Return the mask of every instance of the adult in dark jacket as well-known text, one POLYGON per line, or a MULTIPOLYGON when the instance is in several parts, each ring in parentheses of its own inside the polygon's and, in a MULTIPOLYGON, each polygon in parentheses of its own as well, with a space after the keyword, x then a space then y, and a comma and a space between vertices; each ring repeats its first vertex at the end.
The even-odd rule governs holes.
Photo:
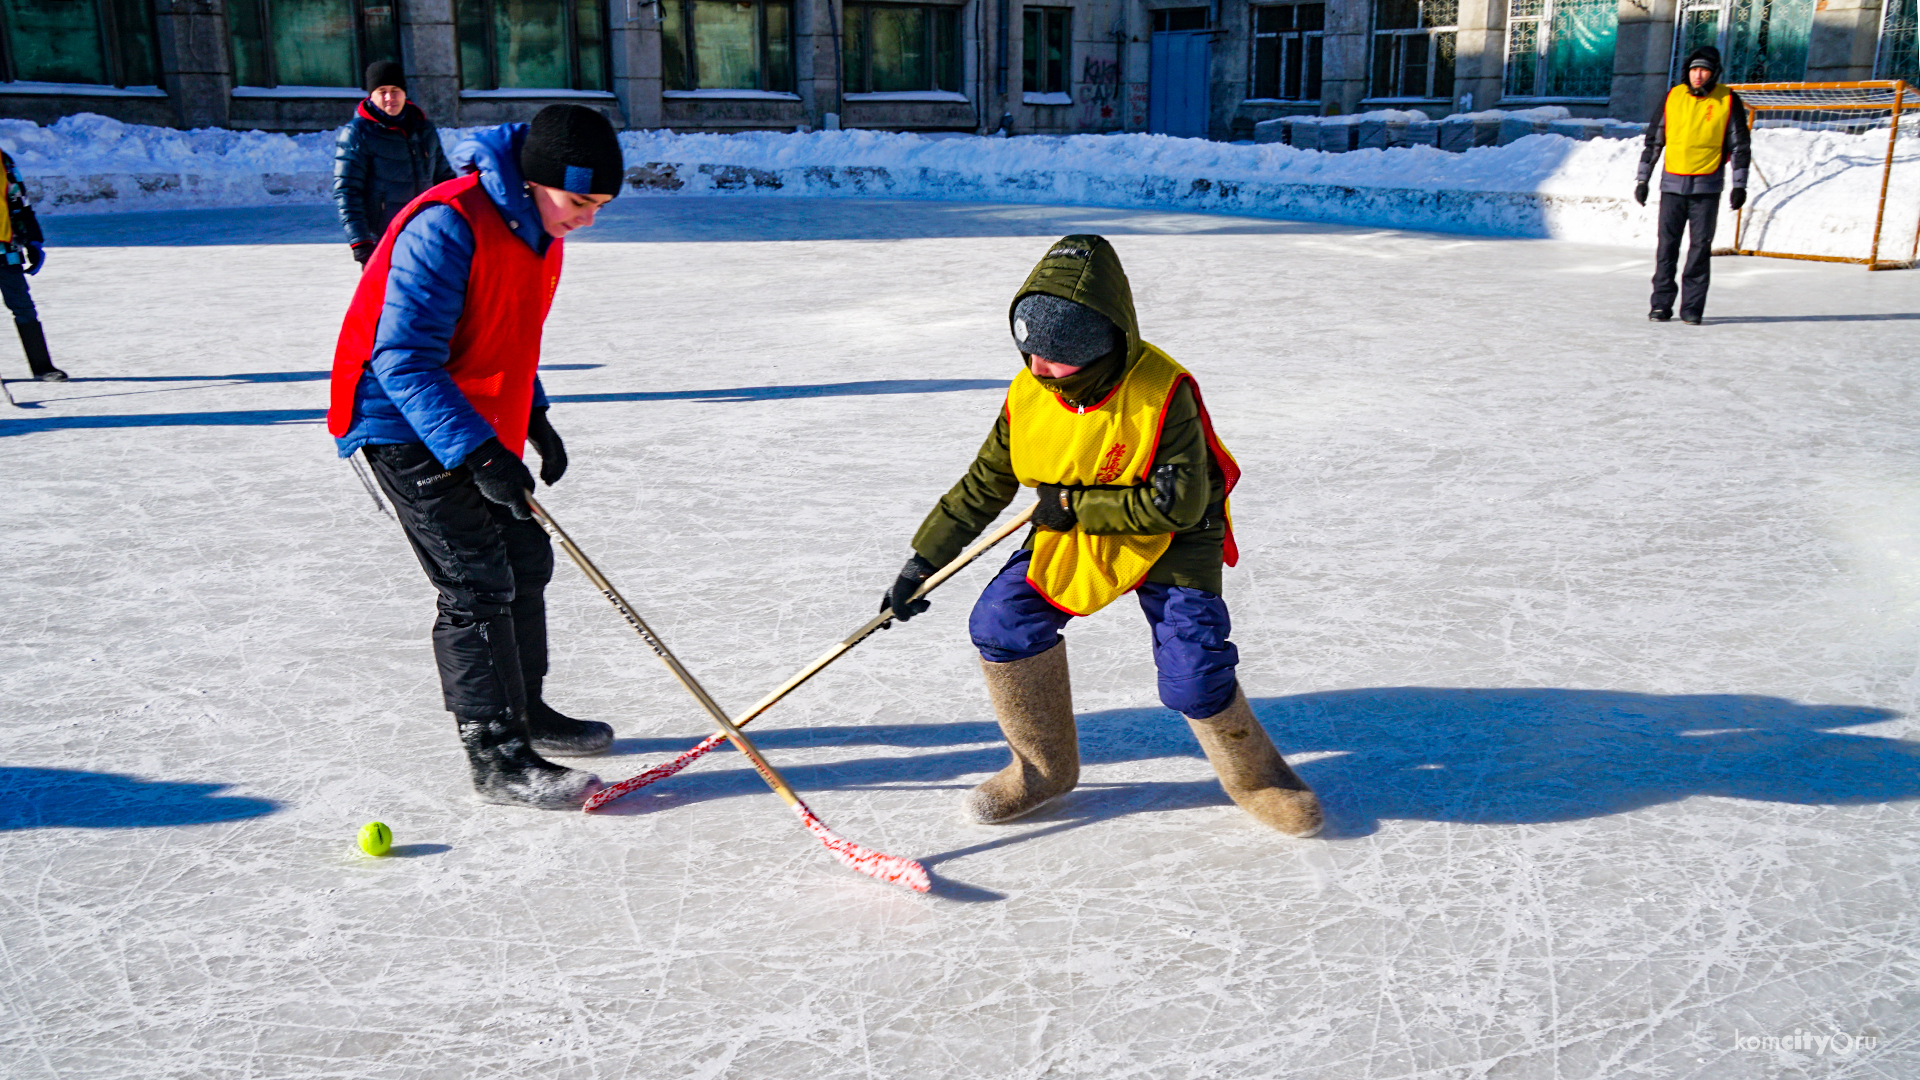
POLYGON ((434 187, 375 247, 342 329, 336 352, 329 423, 340 456, 363 452, 440 598, 433 640, 447 710, 454 713, 478 794, 487 801, 547 808, 577 806, 599 786, 596 776, 554 765, 540 755, 599 753, 613 740, 611 726, 566 717, 544 703, 542 688, 548 665, 544 592, 553 570, 552 544, 524 505, 533 478, 519 456, 530 441, 542 454, 541 478, 550 485, 562 478, 567 462, 564 446, 547 419, 547 401, 536 376, 541 332, 560 272, 564 234, 592 223, 596 211, 617 193, 624 171, 612 127, 602 115, 577 105, 543 108, 530 125, 508 125, 480 132, 454 151, 465 176, 434 187))
POLYGON ((902 622, 928 606, 910 598, 915 589, 990 524, 1024 486, 1036 488, 1039 500, 1027 540, 985 589, 972 611, 969 628, 1012 762, 965 797, 963 811, 979 823, 1007 822, 1036 810, 1076 786, 1080 766, 1062 627, 1133 591, 1150 626, 1162 703, 1185 716, 1229 795, 1258 821, 1292 836, 1312 836, 1323 823, 1317 798, 1283 760, 1252 711, 1236 676, 1238 655, 1221 589, 1222 565, 1238 561, 1226 500, 1241 472, 1216 435, 1192 375, 1140 336, 1128 280, 1111 245, 1100 236, 1071 235, 1056 242, 1016 293, 1009 311, 1010 328, 1025 365, 969 471, 931 511, 912 540, 913 555, 881 602, 902 622))
POLYGON ((1750 134, 1746 108, 1737 94, 1717 82, 1722 68, 1719 50, 1704 45, 1688 55, 1684 82, 1673 87, 1649 121, 1634 196, 1644 207, 1656 158, 1663 155, 1658 242, 1649 319, 1664 322, 1673 317, 1675 296, 1679 294, 1681 321, 1694 325, 1701 323, 1710 279, 1710 261, 1721 193, 1727 187, 1727 164, 1732 163, 1728 206, 1737 211, 1744 206, 1750 159, 1750 134), (1691 238, 1680 288, 1676 291, 1675 274, 1682 235, 1690 230, 1691 238))
POLYGON ((33 377, 39 381, 64 382, 68 377, 65 372, 53 365, 26 278, 38 273, 45 263, 44 237, 16 166, 10 155, 0 151, 0 172, 4 173, 5 192, 4 212, 0 214, 0 297, 13 316, 33 377))
POLYGON ((403 68, 393 61, 380 61, 369 66, 365 75, 369 97, 358 104, 355 115, 337 136, 333 197, 355 259, 364 265, 393 217, 406 205, 429 188, 454 177, 434 126, 417 105, 408 101, 403 68))

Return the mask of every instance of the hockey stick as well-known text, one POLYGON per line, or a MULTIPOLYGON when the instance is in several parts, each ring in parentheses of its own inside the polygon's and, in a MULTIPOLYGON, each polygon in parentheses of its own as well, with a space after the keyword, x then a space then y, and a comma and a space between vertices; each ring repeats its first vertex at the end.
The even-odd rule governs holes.
MULTIPOLYGON (((736 721, 736 727, 744 727, 809 679, 894 618, 889 607, 846 638, 836 644, 758 702, 736 721)), ((587 800, 582 810, 590 811, 678 773, 725 741, 724 735, 715 734, 671 760, 655 766, 635 776, 602 789, 587 800)), ((925 581, 911 597, 919 600, 985 552, 1028 523, 1034 508, 1029 507, 989 535, 978 541, 925 581)))
POLYGON ((918 892, 929 892, 931 885, 927 872, 920 863, 877 852, 843 838, 829 830, 795 793, 649 627, 529 492, 525 499, 536 520, 566 552, 680 682, 706 710, 718 728, 749 761, 775 793, 792 809, 805 829, 823 844, 836 860, 851 869, 888 883, 902 885, 918 892))

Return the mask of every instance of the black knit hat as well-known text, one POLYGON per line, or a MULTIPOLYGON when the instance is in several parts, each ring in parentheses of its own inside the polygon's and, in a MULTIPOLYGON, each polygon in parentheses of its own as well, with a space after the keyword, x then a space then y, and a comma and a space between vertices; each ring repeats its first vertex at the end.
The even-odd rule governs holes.
POLYGON ((1692 50, 1688 57, 1686 66, 1689 71, 1695 67, 1705 67, 1717 75, 1722 71, 1722 62, 1721 55, 1717 47, 1710 45, 1705 45, 1692 50))
POLYGON ((389 60, 375 61, 367 67, 365 74, 365 88, 369 93, 383 86, 393 86, 405 90, 406 84, 404 69, 399 62, 389 60))
POLYGON ((1024 354, 1040 356, 1052 362, 1076 367, 1083 366, 1115 350, 1120 340, 1119 330, 1111 320, 1088 306, 1047 293, 1031 293, 1017 301, 1013 309, 1011 327, 1017 348, 1024 354))
POLYGON ((521 177, 530 182, 585 195, 618 195, 623 180, 624 162, 611 122, 601 113, 581 105, 557 104, 544 107, 534 118, 520 152, 521 177))

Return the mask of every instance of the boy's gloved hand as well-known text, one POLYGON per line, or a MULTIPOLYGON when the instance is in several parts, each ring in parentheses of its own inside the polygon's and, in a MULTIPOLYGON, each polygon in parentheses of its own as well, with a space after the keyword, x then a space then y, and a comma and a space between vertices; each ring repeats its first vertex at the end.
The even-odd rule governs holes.
POLYGON ((25 273, 30 276, 37 274, 43 266, 45 261, 44 247, 40 242, 29 242, 25 244, 27 260, 25 268, 25 273))
POLYGON ((1077 514, 1072 505, 1073 487, 1050 484, 1041 484, 1037 486, 1038 503, 1032 518, 1033 523, 1043 529, 1055 532, 1071 531, 1077 525, 1077 514))
POLYGON ((463 464, 470 469, 476 485, 487 500, 507 507, 517 519, 526 520, 532 516, 525 502, 525 495, 534 485, 533 477, 520 458, 508 451, 497 438, 489 438, 467 456, 463 464))
POLYGON ((542 406, 531 409, 527 438, 537 449, 542 459, 540 478, 549 486, 554 485, 564 474, 567 468, 568 460, 564 444, 547 419, 548 407, 542 406))
POLYGON ((375 244, 364 242, 359 242, 351 244, 351 253, 356 262, 364 268, 375 249, 375 244))
POLYGON ((1747 190, 1743 187, 1734 187, 1729 191, 1728 204, 1730 208, 1737 211, 1743 208, 1747 198, 1747 190))
POLYGON ((1633 196, 1637 204, 1645 207, 1649 194, 1649 183, 1643 180, 1636 183, 1634 190, 1633 196))
POLYGON ((916 553, 910 558, 901 571, 896 581, 884 596, 880 609, 884 611, 891 608, 897 621, 904 622, 909 620, 912 616, 926 611, 930 606, 930 601, 925 599, 912 600, 913 593, 938 569, 916 553))

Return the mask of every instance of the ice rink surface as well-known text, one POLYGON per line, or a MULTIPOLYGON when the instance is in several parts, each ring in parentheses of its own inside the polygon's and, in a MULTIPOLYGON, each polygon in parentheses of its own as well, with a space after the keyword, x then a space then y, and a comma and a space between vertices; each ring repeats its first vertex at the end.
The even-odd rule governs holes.
MULTIPOLYGON (((14 1080, 164 1077, 491 1078, 1911 1078, 1920 1074, 1920 733, 1913 718, 1920 679, 1920 440, 1914 435, 1920 274, 1722 258, 1704 328, 1645 321, 1650 257, 1598 248, 1145 212, 903 203, 624 198, 570 249, 546 338, 545 380, 573 467, 546 504, 724 705, 738 710, 870 616, 925 511, 967 466, 1018 363, 1005 327, 1010 294, 1058 234, 1094 230, 1115 239, 1148 337, 1191 368, 1246 477, 1234 501, 1243 562, 1226 576, 1244 685, 1264 723, 1330 808, 1326 835, 1303 842, 1262 830, 1226 800, 1180 718, 1158 706, 1144 622, 1129 599, 1068 630, 1086 768, 1077 793, 1008 828, 962 822, 958 796, 1005 761, 964 623, 998 557, 964 572, 912 624, 878 635, 756 724, 757 740, 832 827, 929 865, 936 893, 922 897, 841 870, 730 751, 597 817, 475 804, 430 656, 431 588, 319 423, 336 327, 357 275, 323 208, 58 218, 36 293, 67 385, 8 382, 23 407, 0 413, 6 564, 0 600, 0 1073, 14 1080), (353 836, 370 819, 393 827, 394 855, 362 857, 353 836)), ((617 725, 616 754, 589 763, 611 781, 706 735, 702 713, 564 560, 550 590, 556 706, 617 725)))

